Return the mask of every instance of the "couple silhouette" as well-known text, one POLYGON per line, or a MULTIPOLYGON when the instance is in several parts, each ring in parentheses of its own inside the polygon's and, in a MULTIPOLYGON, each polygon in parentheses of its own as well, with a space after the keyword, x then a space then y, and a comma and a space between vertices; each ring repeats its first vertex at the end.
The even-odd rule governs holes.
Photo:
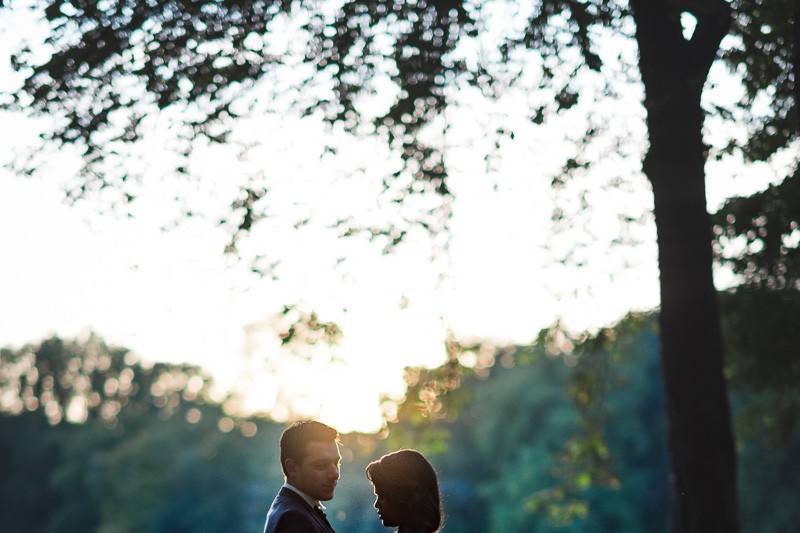
MULTIPOLYGON (((268 511, 264 533, 336 533, 325 516, 323 502, 332 499, 340 474, 341 457, 338 446, 338 431, 317 421, 300 421, 284 429, 280 439, 280 458, 285 480, 268 511)), ((397 533, 434 533, 441 527, 442 517, 438 481, 434 469, 424 456, 416 450, 404 449, 385 455, 367 466, 366 475, 373 485, 376 498, 374 506, 384 526, 397 528, 397 533)))

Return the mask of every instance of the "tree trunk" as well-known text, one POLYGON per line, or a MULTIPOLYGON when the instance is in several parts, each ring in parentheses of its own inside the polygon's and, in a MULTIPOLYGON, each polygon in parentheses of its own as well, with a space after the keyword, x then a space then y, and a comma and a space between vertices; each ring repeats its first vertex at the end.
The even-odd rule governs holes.
POLYGON ((707 151, 702 139, 703 113, 700 103, 702 88, 722 38, 728 30, 731 12, 723 0, 687 3, 682 9, 680 0, 632 0, 640 67, 644 87, 650 145, 642 168, 653 186, 659 257, 661 302, 660 315, 661 360, 665 390, 672 477, 673 504, 672 529, 673 533, 738 533, 736 493, 736 463, 726 386, 723 374, 723 358, 716 291, 713 283, 710 221, 706 206, 704 165, 707 151), (683 39, 680 22, 680 9, 692 12, 698 22, 691 40, 683 39))

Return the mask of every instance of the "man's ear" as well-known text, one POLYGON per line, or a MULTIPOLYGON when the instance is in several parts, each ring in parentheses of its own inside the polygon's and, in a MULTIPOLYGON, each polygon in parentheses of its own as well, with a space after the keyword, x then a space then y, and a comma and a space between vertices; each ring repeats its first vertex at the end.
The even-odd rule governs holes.
POLYGON ((287 458, 284 462, 284 468, 287 478, 293 477, 299 467, 299 463, 295 460, 291 458, 287 458))

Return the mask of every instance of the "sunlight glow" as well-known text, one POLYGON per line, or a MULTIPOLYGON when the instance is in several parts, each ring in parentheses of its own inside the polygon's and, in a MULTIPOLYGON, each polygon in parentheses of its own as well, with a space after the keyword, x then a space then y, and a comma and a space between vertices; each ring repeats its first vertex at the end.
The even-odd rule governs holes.
MULTIPOLYGON (((206 188, 162 179, 171 165, 167 116, 150 117, 151 138, 134 148, 144 174, 133 218, 124 213, 98 214, 98 204, 88 201, 69 207, 64 202, 65 179, 80 167, 76 153, 65 149, 51 156, 41 177, 25 180, 0 169, 0 227, 0 249, 5 251, 0 267, 0 346, 21 345, 51 334, 75 336, 93 329, 112 343, 132 348, 143 361, 190 362, 208 368, 217 383, 216 398, 235 390, 242 397, 228 401, 218 429, 254 436, 257 426, 233 422, 240 414, 261 413, 282 421, 298 417, 316 417, 344 431, 379 431, 385 410, 382 398, 402 398, 404 367, 439 364, 445 360, 445 338, 488 339, 498 344, 531 341, 541 329, 560 319, 571 330, 599 328, 633 310, 653 309, 658 303, 658 276, 650 189, 639 168, 645 147, 641 85, 632 81, 619 88, 623 101, 580 104, 569 114, 538 128, 519 108, 529 109, 531 94, 511 91, 498 102, 485 102, 466 89, 447 138, 436 139, 448 147, 452 209, 450 242, 413 230, 395 253, 383 255, 381 243, 357 237, 342 240, 331 224, 350 215, 367 225, 405 219, 408 207, 377 199, 392 156, 378 139, 355 139, 333 132, 315 117, 265 116, 238 121, 231 136, 239 143, 268 139, 242 154, 232 148, 200 147, 189 169, 206 188), (586 120, 588 107, 606 112, 613 127, 624 135, 628 152, 615 158, 611 147, 594 147, 599 162, 582 182, 593 200, 591 218, 567 235, 590 241, 581 251, 579 269, 553 258, 571 251, 552 230, 554 172, 575 147, 570 140, 586 120), (240 244, 241 260, 223 255, 230 228, 217 224, 242 185, 255 181, 269 186, 271 217, 256 225, 240 244), (343 330, 339 343, 304 346, 281 346, 276 318, 287 303, 336 323, 343 330), (505 116, 515 139, 499 147, 495 160, 482 156, 491 150, 495 116, 505 116), (173 229, 176 207, 172 197, 184 193, 185 203, 208 218, 185 220, 173 229), (274 264, 275 277, 254 275, 247 260, 262 254, 274 264), (629 248, 611 248, 608 241, 625 235, 644 244, 629 248), (628 186, 605 191, 599 186, 620 179, 628 186), (328 143, 336 145, 336 156, 319 157, 328 143), (624 228, 619 221, 621 212, 639 222, 624 228), (308 217, 309 223, 295 226, 299 213, 308 217)), ((747 167, 749 180, 739 180, 745 163, 730 159, 708 162, 709 206, 716 207, 723 198, 762 186, 775 178, 769 164, 747 167)), ((0 142, 11 153, 35 142, 46 123, 3 112, 0 142)), ((71 404, 65 414, 51 401, 44 406, 50 420, 81 421, 87 406, 71 404)), ((1 28, 0 55, 5 60, 26 23, 1 28)), ((731 98, 731 77, 715 65, 711 76, 727 88, 706 91, 703 98, 731 98)), ((685 39, 691 39, 698 21, 687 12, 680 16, 685 39)), ((612 43, 604 53, 635 54, 633 47, 612 43)), ((28 396, 14 409, 36 409, 39 400, 28 396)), ((461 363, 472 367, 480 362, 477 354, 464 353, 461 363)), ((198 423, 203 415, 196 409, 186 414, 188 422, 198 423)), ((108 393, 127 386, 115 380, 105 384, 108 393)), ((578 205, 582 195, 567 190, 566 200, 578 205)), ((104 404, 105 416, 112 417, 120 406, 104 404)), ((251 35, 244 44, 256 50, 261 44, 251 35)), ((711 145, 720 125, 709 125, 711 145)), ((293 46, 275 38, 270 46, 293 46)), ((203 383, 194 381, 189 390, 199 391, 203 383)))
POLYGON ((692 37, 696 28, 698 22, 695 16, 690 13, 686 12, 682 12, 680 16, 680 20, 682 28, 682 33, 685 40, 689 41, 692 37))

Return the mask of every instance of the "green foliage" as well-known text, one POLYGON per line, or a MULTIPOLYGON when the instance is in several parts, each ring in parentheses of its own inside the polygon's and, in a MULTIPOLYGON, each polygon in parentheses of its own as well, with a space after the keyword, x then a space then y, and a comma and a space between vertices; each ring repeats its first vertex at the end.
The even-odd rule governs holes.
POLYGON ((280 314, 291 322, 278 334, 282 345, 288 345, 293 343, 305 346, 320 343, 335 344, 341 339, 341 330, 336 323, 321 321, 315 312, 307 313, 299 310, 294 306, 286 305, 280 314))
POLYGON ((143 414, 160 410, 169 413, 177 409, 182 401, 206 402, 210 378, 197 367, 189 365, 142 365, 135 354, 126 349, 108 346, 102 339, 93 334, 83 341, 65 341, 57 337, 47 339, 38 344, 25 346, 16 350, 0 349, 0 399, 6 399, 0 405, 0 411, 14 412, 42 410, 52 424, 58 424, 66 418, 76 421, 101 419, 112 425, 121 411, 143 414))
POLYGON ((278 467, 262 468, 262 460, 278 466, 275 444, 281 427, 276 424, 261 424, 257 436, 248 439, 238 431, 223 433, 216 428, 217 420, 224 416, 218 408, 206 408, 203 418, 208 422, 189 423, 182 416, 167 420, 152 416, 129 425, 124 420, 113 428, 96 421, 77 426, 70 425, 50 426, 36 413, 0 417, 1 434, 11 436, 10 442, 3 442, 4 457, 10 458, 9 476, 4 476, 1 492, 7 495, 2 504, 4 523, 12 531, 47 531, 58 532, 81 531, 145 532, 178 531, 252 531, 262 526, 264 506, 271 496, 267 486, 279 483, 278 467), (36 423, 39 429, 36 434, 24 433, 18 428, 36 423), (43 446, 30 446, 42 440, 43 446))
POLYGON ((657 340, 650 316, 630 316, 613 329, 603 330, 596 335, 571 338, 560 327, 544 331, 535 345, 525 347, 449 346, 450 361, 436 370, 412 370, 408 398, 399 410, 399 423, 391 426, 390 441, 403 445, 414 443, 435 457, 437 465, 446 480, 445 501, 454 500, 459 507, 488 509, 484 515, 451 516, 448 521, 453 531, 540 531, 558 527, 571 531, 617 531, 666 530, 668 511, 666 454, 660 388, 657 369, 657 340), (427 391, 427 402, 419 401, 421 391, 427 391), (461 360, 476 364, 468 368, 459 364, 461 360), (404 419, 402 414, 410 411, 414 415, 404 419))
POLYGON ((728 149, 740 148, 748 160, 766 160, 778 151, 789 146, 800 138, 800 106, 798 88, 800 73, 797 26, 800 16, 796 3, 791 0, 733 0, 731 4, 734 10, 731 45, 723 53, 723 58, 732 70, 741 75, 745 90, 744 96, 730 113, 743 115, 738 119, 749 128, 748 135, 744 143, 733 139, 728 149))
MULTIPOLYGON (((745 90, 742 100, 722 114, 727 120, 746 125, 749 134, 743 139, 733 138, 720 155, 739 150, 746 160, 767 161, 782 152, 795 155, 800 137, 800 45, 799 41, 800 11, 790 0, 735 0, 731 46, 722 54, 730 68, 742 77, 745 90)), ((746 286, 773 290, 800 289, 800 253, 798 249, 798 225, 800 221, 800 158, 794 156, 785 175, 779 175, 781 181, 749 196, 730 198, 713 216, 716 258, 734 271, 746 286)))
POLYGON ((273 442, 281 428, 274 424, 234 420, 225 415, 220 406, 209 401, 206 392, 211 380, 194 366, 161 364, 143 366, 128 350, 108 346, 94 334, 83 341, 65 341, 56 337, 16 350, 2 350, 0 393, 11 400, 0 420, 3 447, 11 475, 3 482, 4 522, 19 525, 10 531, 250 531, 261 525, 260 512, 267 494, 261 492, 263 476, 269 473, 273 479, 280 479, 273 442), (249 447, 262 439, 270 443, 264 454, 271 458, 270 468, 254 458, 249 447), (65 423, 72 411, 76 424, 65 423), (70 408, 76 404, 86 408, 81 412, 70 408))
POLYGON ((800 478, 797 474, 800 467, 797 459, 800 455, 800 434, 796 429, 788 440, 778 444, 771 440, 768 435, 762 436, 754 435, 745 442, 740 442, 739 488, 741 505, 742 530, 753 532, 767 531, 777 533, 789 533, 797 530, 798 516, 796 496, 800 491, 800 478))
POLYGON ((742 444, 755 439, 763 439, 777 447, 789 445, 800 427, 797 420, 797 413, 800 408, 800 359, 798 353, 800 334, 796 325, 800 310, 800 299, 796 290, 773 291, 755 288, 739 288, 735 292, 722 294, 721 305, 728 358, 726 372, 730 384, 739 395, 737 405, 737 433, 742 444))
MULTIPOLYGON (((413 446, 427 452, 440 475, 446 515, 445 531, 528 532, 562 531, 572 533, 667 531, 670 508, 663 397, 659 376, 658 340, 653 316, 635 315, 592 335, 572 336, 559 327, 544 331, 534 345, 509 347, 448 343, 449 362, 437 369, 408 369, 409 391, 385 440, 379 435, 346 435, 342 437, 343 476, 328 513, 338 531, 382 533, 372 505, 374 496, 363 470, 369 461, 400 446, 413 446)), ((52 532, 253 532, 262 528, 265 511, 282 479, 276 448, 281 425, 266 421, 229 419, 218 405, 198 397, 158 408, 155 396, 147 392, 122 408, 113 420, 90 416, 82 423, 53 423, 41 409, 0 415, 0 512, 9 531, 52 532)), ((776 293, 734 294, 722 298, 730 358, 728 368, 733 394, 740 472, 741 515, 744 531, 779 533, 793 531, 800 517, 792 501, 800 486, 792 472, 798 469, 800 430, 795 423, 797 376, 792 373, 791 343, 781 348, 779 330, 775 328, 775 358, 758 352, 768 323, 759 320, 759 308, 782 305, 788 321, 798 300, 778 302, 776 293)), ((127 353, 92 337, 83 341, 48 340, 41 375, 48 375, 79 354, 127 353)), ((24 354, 43 352, 38 344, 4 352, 2 375, 15 375, 24 354)), ((160 370, 174 376, 179 369, 164 364, 160 370)), ((109 377, 124 371, 108 366, 109 377)))
POLYGON ((797 168, 779 184, 770 186, 765 190, 748 197, 738 197, 728 200, 713 217, 716 243, 715 250, 718 259, 742 278, 743 286, 773 290, 800 290, 800 250, 798 246, 798 226, 800 222, 800 159, 797 168))
MULTIPOLYGON (((414 409, 415 415, 392 426, 390 440, 424 447, 433 432, 435 445, 428 449, 445 480, 445 498, 460 510, 447 519, 452 531, 566 531, 575 532, 618 531, 668 531, 670 507, 666 437, 657 333, 653 315, 634 315, 593 335, 571 336, 557 326, 541 333, 535 346, 484 350, 483 360, 488 366, 463 367, 457 363, 464 352, 479 353, 481 346, 458 346, 450 362, 440 369, 414 371, 404 410, 414 409), (419 402, 419 390, 438 391, 435 401, 419 402), (452 390, 435 382, 452 380, 454 375, 460 376, 460 387, 452 390), (463 516, 460 508, 488 510, 463 516), (441 443, 450 443, 442 453, 441 443)), ((743 531, 784 531, 799 518, 788 504, 766 523, 761 518, 770 501, 780 502, 794 494, 794 476, 780 475, 796 467, 798 429, 796 423, 797 402, 796 345, 791 327, 798 299, 794 293, 761 293, 722 294, 723 321, 729 356, 726 371, 730 380, 740 464, 743 531)))
MULTIPOLYGON (((42 511, 46 509, 53 510, 68 507, 73 513, 72 522, 81 526, 78 530, 91 531, 97 526, 93 514, 85 511, 80 506, 68 503, 80 498, 80 486, 75 486, 76 492, 71 495, 60 490, 55 480, 51 481, 51 475, 64 458, 60 441, 68 433, 63 429, 55 429, 49 426, 44 418, 32 415, 14 416, 0 413, 0 509, 3 519, 3 527, 9 531, 44 531, 54 518, 42 511)), ((60 527, 60 531, 68 530, 60 527)))

